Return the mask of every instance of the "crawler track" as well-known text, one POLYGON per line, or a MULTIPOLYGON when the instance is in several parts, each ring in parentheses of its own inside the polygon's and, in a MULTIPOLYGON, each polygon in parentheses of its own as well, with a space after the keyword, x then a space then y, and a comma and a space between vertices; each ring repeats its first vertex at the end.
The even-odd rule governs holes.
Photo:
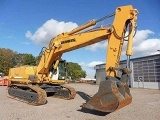
POLYGON ((13 98, 11 99, 15 99, 19 101, 24 102, 28 104, 35 105, 35 106, 40 105, 46 104, 47 100, 47 96, 45 91, 39 87, 34 85, 29 85, 17 84, 14 84, 10 85, 7 89, 7 93, 8 97, 13 98))
POLYGON ((68 92, 69 92, 67 96, 62 96, 64 95, 58 96, 60 95, 56 95, 53 97, 58 97, 58 98, 70 100, 70 99, 74 99, 76 95, 76 92, 74 88, 66 85, 62 85, 60 86, 68 90, 68 92))

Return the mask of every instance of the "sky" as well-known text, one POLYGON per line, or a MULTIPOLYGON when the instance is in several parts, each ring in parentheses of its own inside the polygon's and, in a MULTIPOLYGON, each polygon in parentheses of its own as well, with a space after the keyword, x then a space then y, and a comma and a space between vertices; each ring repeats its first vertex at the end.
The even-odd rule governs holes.
MULTIPOLYGON (((97 20, 98 19, 115 12, 115 9, 120 6, 131 5, 140 12, 138 13, 137 26, 137 32, 134 38, 133 45, 133 54, 132 58, 150 55, 159 54, 160 46, 160 6, 159 8, 160 2, 159 0, 95 0, 57 0, 59 1, 53 0, 0 0, 0 48, 8 48, 19 53, 27 53, 32 54, 37 57, 43 46, 47 46, 50 40, 57 35, 63 32, 70 31, 75 28, 83 24, 88 22, 93 19, 97 20)), ((107 41, 103 41, 105 42, 100 42, 93 45, 82 48, 63 54, 62 58, 69 62, 75 62, 81 65, 83 69, 87 72, 87 77, 92 78, 95 74, 94 66, 105 62, 106 57, 107 41)), ((98 23, 98 25, 103 25, 108 24, 114 22, 111 20, 98 23)), ((125 55, 123 50, 122 54, 121 59, 126 59, 125 55)))

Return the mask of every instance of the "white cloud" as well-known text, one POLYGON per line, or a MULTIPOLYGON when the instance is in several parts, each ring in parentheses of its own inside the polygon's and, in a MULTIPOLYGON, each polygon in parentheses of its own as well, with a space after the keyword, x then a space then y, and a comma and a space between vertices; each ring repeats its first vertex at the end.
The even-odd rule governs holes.
POLYGON ((72 22, 68 22, 60 21, 60 22, 56 20, 52 19, 51 19, 47 21, 40 27, 39 27, 35 33, 30 32, 32 31, 27 31, 26 33, 26 37, 32 40, 36 43, 39 44, 44 45, 48 44, 50 40, 59 34, 65 32, 70 31, 75 28, 79 26, 77 24, 72 22))
POLYGON ((81 65, 79 66, 85 66, 85 64, 86 63, 82 62, 77 64, 81 65))
POLYGON ((92 62, 87 64, 88 67, 93 68, 97 65, 100 64, 105 63, 101 61, 94 61, 92 62))
POLYGON ((157 54, 158 53, 157 49, 158 51, 160 48, 160 39, 156 39, 152 38, 154 39, 148 39, 141 42, 142 43, 138 45, 133 47, 134 54, 141 54, 142 53, 144 55, 148 55, 157 54))
POLYGON ((94 78, 95 74, 95 70, 94 67, 99 64, 103 64, 105 62, 99 61, 93 61, 89 63, 82 62, 78 64, 83 68, 81 69, 84 69, 85 70, 87 74, 86 78, 94 78))
POLYGON ((147 39, 148 39, 148 38, 150 34, 154 34, 154 32, 147 29, 148 30, 137 30, 136 34, 134 38, 133 44, 135 45, 133 46, 140 45, 138 44, 142 42, 147 39))
MULTIPOLYGON (((134 56, 138 56, 151 55, 156 54, 159 52, 156 50, 160 49, 160 38, 153 38, 152 36, 152 38, 148 36, 155 34, 153 31, 147 30, 138 30, 133 40, 133 54, 134 56)), ((127 46, 125 42, 123 50, 122 55, 125 55, 126 53, 126 46, 127 46)))
POLYGON ((86 50, 95 51, 99 49, 106 49, 107 43, 109 42, 104 41, 102 42, 96 43, 92 45, 86 47, 86 50))
POLYGON ((101 61, 93 61, 89 63, 82 62, 78 64, 81 65, 83 67, 88 67, 93 69, 96 65, 105 63, 101 61))

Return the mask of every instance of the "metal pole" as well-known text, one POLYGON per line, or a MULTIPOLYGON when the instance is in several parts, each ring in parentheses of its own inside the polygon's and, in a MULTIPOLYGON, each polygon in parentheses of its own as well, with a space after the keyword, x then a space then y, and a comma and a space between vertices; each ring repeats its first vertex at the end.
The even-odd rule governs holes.
POLYGON ((127 68, 130 68, 130 56, 127 56, 127 68))

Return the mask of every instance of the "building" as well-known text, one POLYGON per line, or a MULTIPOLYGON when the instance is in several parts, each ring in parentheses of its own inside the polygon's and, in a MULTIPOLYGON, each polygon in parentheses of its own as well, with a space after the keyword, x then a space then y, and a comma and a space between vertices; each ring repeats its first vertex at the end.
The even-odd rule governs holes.
MULTIPOLYGON (((131 87, 149 88, 154 89, 160 89, 160 54, 155 54, 157 55, 146 56, 144 57, 134 58, 130 60, 130 67, 132 71, 131 75, 130 76, 129 83, 131 87)), ((101 84, 99 83, 103 80, 105 80, 105 64, 95 65, 96 73, 96 84, 101 84)), ((120 66, 125 67, 126 65, 126 60, 124 60, 120 62, 120 66)))

